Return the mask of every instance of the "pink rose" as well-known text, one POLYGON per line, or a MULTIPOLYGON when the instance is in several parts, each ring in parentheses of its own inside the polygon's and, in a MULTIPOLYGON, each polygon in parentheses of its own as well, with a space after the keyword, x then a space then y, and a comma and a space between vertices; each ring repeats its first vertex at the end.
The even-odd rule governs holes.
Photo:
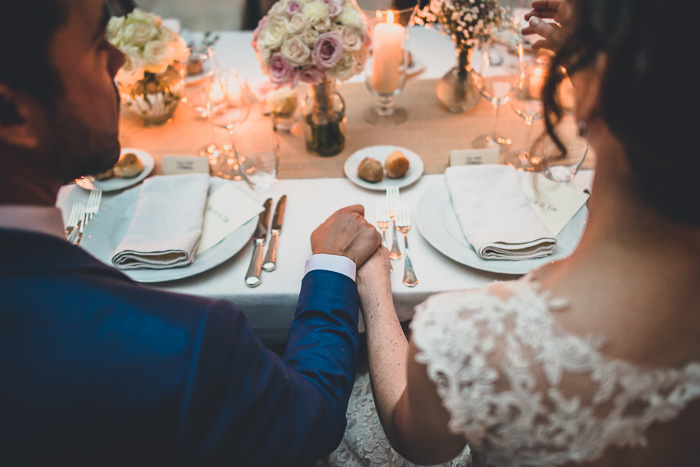
POLYGON ((315 64, 322 68, 330 68, 336 65, 343 53, 343 50, 340 38, 333 32, 320 34, 312 54, 315 64))
POLYGON ((342 0, 323 0, 323 4, 324 2, 328 7, 329 12, 329 16, 333 17, 338 15, 341 12, 342 8, 342 0))
POLYGON ((294 69, 291 65, 282 55, 277 53, 270 58, 269 67, 270 77, 272 82, 279 85, 282 85, 294 82, 296 79, 296 73, 294 69))
POLYGON ((296 1, 292 1, 288 3, 287 7, 287 11, 290 15, 298 11, 300 11, 301 7, 300 3, 296 1))
POLYGON ((315 66, 311 66, 303 69, 299 74, 299 81, 309 84, 318 84, 323 80, 324 76, 324 72, 315 66))

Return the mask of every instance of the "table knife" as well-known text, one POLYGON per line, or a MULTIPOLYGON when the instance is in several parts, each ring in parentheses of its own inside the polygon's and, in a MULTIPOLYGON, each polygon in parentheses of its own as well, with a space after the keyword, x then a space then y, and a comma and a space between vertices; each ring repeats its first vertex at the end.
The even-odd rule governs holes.
POLYGON ((266 271, 273 271, 276 267, 276 263, 277 245, 280 232, 283 223, 287 196, 283 195, 278 201, 275 210, 272 222, 270 240, 265 258, 261 267, 266 271))
POLYGON ((259 285, 261 281, 261 270, 263 255, 263 248, 267 234, 272 202, 272 198, 268 198, 263 204, 263 211, 260 213, 257 226, 253 234, 253 244, 254 248, 249 268, 246 274, 245 279, 246 285, 250 287, 255 287, 259 285))

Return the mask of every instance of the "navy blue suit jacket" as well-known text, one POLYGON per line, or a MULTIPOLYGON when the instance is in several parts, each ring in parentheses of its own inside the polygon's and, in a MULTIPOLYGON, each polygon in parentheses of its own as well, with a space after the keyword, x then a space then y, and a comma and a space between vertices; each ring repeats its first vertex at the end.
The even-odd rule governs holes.
POLYGON ((337 447, 345 427, 345 413, 354 378, 359 338, 357 330, 358 297, 355 282, 341 274, 328 271, 311 271, 304 278, 284 357, 267 350, 254 336, 241 311, 232 302, 158 291, 134 282, 115 269, 99 262, 80 248, 46 235, 0 229, 0 382, 0 465, 117 465, 308 466, 337 447))

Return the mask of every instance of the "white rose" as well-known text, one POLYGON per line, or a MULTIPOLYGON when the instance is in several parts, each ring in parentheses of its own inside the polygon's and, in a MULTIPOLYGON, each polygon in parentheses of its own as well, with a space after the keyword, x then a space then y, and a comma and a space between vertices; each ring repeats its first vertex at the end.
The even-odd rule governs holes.
POLYGON ((283 57, 289 61, 292 65, 301 66, 305 64, 311 56, 311 51, 307 45, 298 37, 293 37, 283 43, 280 51, 283 57))
POLYGON ((303 31, 309 27, 309 23, 303 14, 296 12, 291 17, 288 22, 289 32, 293 34, 297 34, 303 31))
POLYGON ((354 5, 353 3, 347 2, 343 8, 339 16, 338 15, 338 20, 341 24, 352 28, 361 29, 364 27, 364 18, 363 16, 354 5))
POLYGON ((367 49, 364 49, 355 54, 354 59, 355 57, 354 64, 354 74, 356 75, 361 73, 364 71, 367 60, 369 54, 367 49))
POLYGON ((264 47, 273 49, 281 46, 287 34, 288 27, 288 23, 285 18, 277 16, 270 18, 266 26, 261 42, 264 47))
POLYGON ((177 61, 183 63, 187 63, 190 53, 187 44, 183 38, 176 34, 168 43, 170 60, 171 61, 177 61))
POLYGON ((143 58, 148 72, 159 73, 165 71, 165 70, 171 61, 169 44, 162 40, 154 40, 145 45, 143 52, 143 58))
POLYGON ((352 77, 355 73, 355 60, 351 54, 344 54, 340 59, 336 65, 332 69, 332 74, 338 79, 342 81, 346 80, 352 77))
POLYGON ((286 2, 281 1, 277 1, 279 2, 274 3, 267 13, 269 18, 282 14, 286 9, 286 2))
POLYGON ((316 20, 311 22, 311 26, 317 31, 321 33, 331 30, 331 22, 329 16, 324 16, 316 20))
POLYGON ((355 29, 349 28, 345 26, 340 26, 337 31, 341 39, 341 42, 345 50, 353 52, 358 51, 364 44, 363 38, 355 29))
POLYGON ((125 21, 125 17, 112 17, 109 21, 107 26, 106 35, 107 40, 117 47, 120 45, 123 39, 123 29, 125 21))
POLYGON ((323 18, 328 18, 329 10, 328 12, 328 7, 325 3, 319 2, 309 3, 304 5, 303 12, 307 19, 312 25, 323 18))
POLYGON ((116 79, 121 83, 129 85, 134 83, 143 77, 143 62, 140 56, 139 50, 135 47, 131 46, 125 46, 122 50, 125 59, 124 63, 116 75, 116 79))
POLYGON ((159 32, 154 24, 141 21, 127 21, 124 30, 124 42, 131 45, 138 46, 144 45, 157 36, 159 32))
POLYGON ((132 20, 149 23, 153 24, 156 28, 160 28, 162 25, 162 18, 155 14, 146 11, 140 8, 135 8, 132 12, 128 14, 127 20, 132 20))
POLYGON ((309 47, 313 47, 318 39, 319 33, 312 28, 308 28, 302 32, 300 37, 303 42, 309 47))

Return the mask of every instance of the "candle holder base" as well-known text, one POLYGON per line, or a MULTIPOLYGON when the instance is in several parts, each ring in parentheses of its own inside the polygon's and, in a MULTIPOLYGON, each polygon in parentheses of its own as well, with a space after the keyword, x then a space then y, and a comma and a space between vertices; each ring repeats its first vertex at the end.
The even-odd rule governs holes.
POLYGON ((380 112, 377 107, 373 107, 366 109, 363 113, 363 117, 364 121, 370 124, 380 126, 391 126, 399 124, 407 120, 408 114, 404 108, 393 108, 391 112, 385 113, 380 112))

